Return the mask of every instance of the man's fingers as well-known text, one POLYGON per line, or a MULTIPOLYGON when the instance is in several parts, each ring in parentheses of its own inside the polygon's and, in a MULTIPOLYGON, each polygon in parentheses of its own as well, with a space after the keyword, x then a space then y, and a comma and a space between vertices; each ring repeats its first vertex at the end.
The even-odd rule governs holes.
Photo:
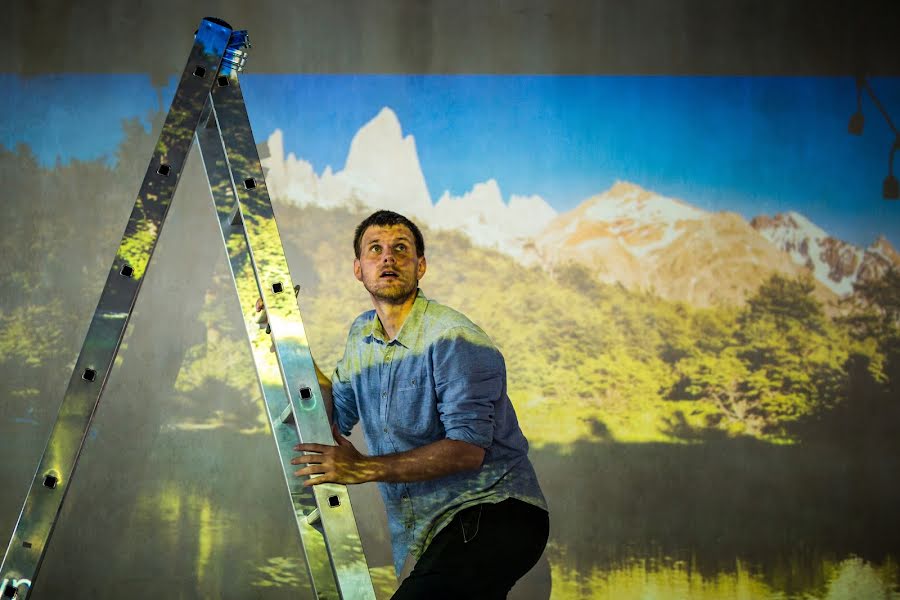
POLYGON ((291 460, 291 464, 321 464, 328 458, 320 454, 315 455, 303 455, 299 457, 296 457, 291 460))
POLYGON ((298 470, 294 474, 299 477, 310 475, 320 475, 328 472, 328 468, 322 465, 311 465, 298 470))
POLYGON ((334 479, 326 475, 324 475, 317 477, 312 477, 303 482, 303 487, 309 487, 324 483, 330 483, 334 482, 334 479))
POLYGON ((307 451, 320 453, 324 453, 330 448, 334 447, 321 444, 313 443, 303 443, 297 444, 294 448, 294 450, 299 451, 307 451))

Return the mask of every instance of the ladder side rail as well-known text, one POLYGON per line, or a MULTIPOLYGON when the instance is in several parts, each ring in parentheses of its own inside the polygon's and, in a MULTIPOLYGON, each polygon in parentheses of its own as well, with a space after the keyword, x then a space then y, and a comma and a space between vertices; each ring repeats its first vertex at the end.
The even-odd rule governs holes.
POLYGON ((116 355, 172 199, 202 111, 207 100, 213 76, 218 70, 231 33, 229 25, 215 19, 203 19, 197 31, 192 49, 116 254, 45 448, 0 567, 0 598, 27 598, 32 590, 82 449, 84 441, 116 355))
POLYGON ((261 294, 252 267, 241 221, 236 218, 236 195, 214 115, 209 118, 208 125, 197 131, 197 139, 218 219, 231 274, 238 296, 248 340, 273 437, 278 452, 283 475, 292 505, 295 522, 301 537, 301 548, 314 595, 321 598, 337 598, 338 594, 323 535, 307 518, 317 508, 312 490, 302 485, 303 480, 293 475, 297 467, 289 463, 296 454, 292 449, 298 440, 290 418, 286 423, 285 414, 291 414, 280 371, 266 326, 258 323, 255 305, 261 294))
MULTIPOLYGON (((253 269, 270 324, 273 345, 295 421, 299 441, 333 445, 334 441, 298 306, 293 294, 294 285, 292 281, 238 80, 238 70, 224 63, 211 93, 212 115, 216 119, 237 196, 235 219, 241 220, 253 269)), ((333 570, 342 598, 374 598, 374 591, 346 486, 333 484, 319 484, 313 488, 333 570)))

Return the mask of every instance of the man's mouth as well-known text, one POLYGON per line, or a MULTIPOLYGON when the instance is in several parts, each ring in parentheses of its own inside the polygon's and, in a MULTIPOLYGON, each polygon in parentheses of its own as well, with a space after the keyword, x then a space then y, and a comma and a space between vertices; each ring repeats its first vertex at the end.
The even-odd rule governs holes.
POLYGON ((386 270, 381 273, 380 277, 383 278, 396 278, 400 276, 395 272, 390 270, 386 270))

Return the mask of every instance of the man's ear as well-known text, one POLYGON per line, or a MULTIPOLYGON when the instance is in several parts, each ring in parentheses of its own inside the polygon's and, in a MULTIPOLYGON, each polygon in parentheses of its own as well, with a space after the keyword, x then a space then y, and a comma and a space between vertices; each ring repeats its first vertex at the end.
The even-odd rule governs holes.
POLYGON ((418 258, 417 273, 417 279, 422 279, 427 269, 427 262, 425 256, 423 256, 418 258))
POLYGON ((362 273, 360 261, 359 259, 355 259, 353 265, 354 274, 357 280, 362 281, 362 273))

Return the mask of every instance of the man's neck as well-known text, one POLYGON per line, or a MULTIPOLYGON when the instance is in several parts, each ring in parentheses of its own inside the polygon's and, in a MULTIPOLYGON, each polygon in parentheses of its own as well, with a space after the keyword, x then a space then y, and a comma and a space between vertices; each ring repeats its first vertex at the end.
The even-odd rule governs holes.
POLYGON ((372 301, 381 324, 389 341, 394 340, 402 327, 406 319, 411 311, 417 296, 418 290, 416 290, 408 297, 400 303, 394 303, 372 297, 372 301))

